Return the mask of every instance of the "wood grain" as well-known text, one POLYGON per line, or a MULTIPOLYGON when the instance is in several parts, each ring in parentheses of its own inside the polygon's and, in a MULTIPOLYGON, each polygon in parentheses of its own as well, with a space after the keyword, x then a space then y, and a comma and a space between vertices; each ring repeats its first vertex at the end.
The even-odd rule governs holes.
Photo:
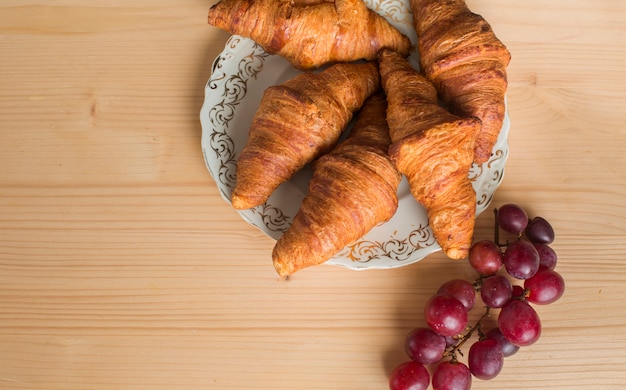
MULTIPOLYGON (((327 265, 309 269, 287 282, 279 280, 269 262, 273 241, 247 224, 222 200, 204 165, 200 147, 199 111, 212 60, 222 49, 228 35, 206 25, 207 1, 53 1, 6 0, 0 6, 0 389, 385 389, 390 371, 405 358, 402 339, 410 328, 423 325, 422 307, 442 282, 455 277, 474 278, 468 267, 435 253, 419 263, 398 269, 357 272, 327 265)), ((485 16, 512 53, 508 101, 512 124, 505 177, 493 203, 520 202, 532 214, 546 216, 556 228, 560 270, 567 282, 566 294, 554 305, 538 308, 544 327, 540 341, 506 360, 502 373, 492 381, 474 381, 474 389, 622 389, 626 383, 626 262, 626 160, 624 156, 626 104, 626 2, 578 0, 563 2, 470 0, 469 7, 485 16)), ((484 213, 477 222, 476 237, 490 237, 492 214, 484 213)))

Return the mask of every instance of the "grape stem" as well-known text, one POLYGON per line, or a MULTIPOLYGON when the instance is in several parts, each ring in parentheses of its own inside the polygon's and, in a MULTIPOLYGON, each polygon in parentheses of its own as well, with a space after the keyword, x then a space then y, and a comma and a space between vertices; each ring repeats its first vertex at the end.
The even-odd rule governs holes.
POLYGON ((457 362, 457 353, 462 356, 463 356, 461 349, 464 344, 470 339, 475 331, 478 331, 479 337, 481 340, 484 336, 481 329, 482 323, 483 320, 490 315, 490 308, 486 306, 484 314, 478 319, 475 325, 468 329, 466 333, 461 336, 456 344, 451 347, 448 351, 444 352, 443 357, 447 357, 450 356, 452 362, 457 362))
POLYGON ((500 245, 499 236, 499 232, 498 213, 498 208, 494 208, 494 217, 495 221, 494 226, 494 242, 500 247, 504 246, 501 243, 500 245))
MULTIPOLYGON (((500 228, 498 220, 498 209, 494 207, 494 220, 495 218, 494 227, 494 242, 497 246, 501 248, 505 248, 508 246, 509 242, 503 243, 500 242, 500 228)), ((518 238, 521 236, 521 232, 519 236, 518 234, 518 238)))

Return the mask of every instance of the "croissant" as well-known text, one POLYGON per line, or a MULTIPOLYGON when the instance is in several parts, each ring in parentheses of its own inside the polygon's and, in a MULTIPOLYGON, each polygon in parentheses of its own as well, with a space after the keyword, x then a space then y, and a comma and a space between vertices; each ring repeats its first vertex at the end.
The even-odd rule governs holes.
POLYGON ((474 116, 481 119, 482 125, 476 140, 474 162, 479 163, 486 162, 489 158, 502 126, 505 113, 505 94, 507 87, 507 77, 506 68, 510 61, 511 55, 503 43, 498 39, 488 23, 482 16, 471 12, 468 8, 464 0, 411 0, 414 24, 418 37, 421 70, 430 81, 434 83, 442 99, 454 113, 463 116, 474 116))
POLYGON ((231 199, 233 206, 237 209, 247 209, 264 203, 279 185, 285 182, 306 165, 333 147, 357 110, 361 107, 366 99, 380 89, 380 79, 376 62, 340 63, 331 66, 318 73, 302 73, 280 85, 271 86, 264 93, 257 111, 252 121, 247 142, 239 155, 236 173, 236 182, 231 199))
POLYGON ((360 60, 375 60, 377 52, 384 47, 392 48, 408 56, 411 44, 410 39, 401 33, 381 16, 367 7, 362 0, 298 0, 294 1, 278 0, 222 0, 210 8, 208 15, 208 23, 231 33, 250 38, 271 54, 279 54, 290 62, 298 70, 312 70, 330 63, 360 60))
POLYGON ((476 118, 461 118, 452 114, 438 104, 438 97, 435 87, 402 56, 392 51, 384 50, 379 54, 379 64, 382 84, 388 99, 387 119, 392 143, 389 149, 389 154, 399 171, 407 177, 411 193, 426 209, 430 226, 437 241, 449 258, 458 259, 466 257, 471 245, 476 209, 476 195, 468 176, 472 162, 475 139, 480 127, 480 121, 476 118))
POLYGON ((308 192, 289 229, 277 241, 272 254, 274 266, 279 275, 288 276, 305 267, 320 264, 326 261, 347 245, 357 240, 378 224, 388 220, 394 215, 398 205, 397 190, 401 177, 389 157, 387 152, 390 141, 385 115, 386 101, 382 94, 376 94, 368 99, 359 114, 354 126, 346 140, 315 162, 313 176, 309 184, 308 192))

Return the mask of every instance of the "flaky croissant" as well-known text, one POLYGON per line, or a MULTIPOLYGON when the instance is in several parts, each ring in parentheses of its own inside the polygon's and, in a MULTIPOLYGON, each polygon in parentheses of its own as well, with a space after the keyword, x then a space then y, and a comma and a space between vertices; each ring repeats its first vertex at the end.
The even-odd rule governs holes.
POLYGON ((482 16, 471 12, 468 8, 464 0, 411 0, 414 24, 418 37, 418 47, 420 55, 420 67, 425 76, 434 83, 442 99, 454 113, 463 116, 475 116, 482 120, 482 126, 476 141, 474 162, 482 163, 488 160, 502 127, 505 110, 505 95, 507 87, 507 69, 511 56, 505 45, 498 39, 488 23, 482 16))
POLYGON ((399 171, 407 177, 411 193, 426 209, 430 226, 437 241, 449 258, 458 259, 466 257, 472 242, 476 208, 476 195, 468 176, 472 162, 475 139, 481 123, 477 118, 459 118, 438 105, 438 97, 435 87, 403 57, 395 52, 384 50, 379 54, 379 64, 382 84, 388 99, 387 119, 392 143, 389 149, 389 154, 399 171))
POLYGON ((366 101, 347 139, 341 143, 329 153, 321 157, 315 162, 313 176, 310 182, 307 194, 289 229, 277 241, 273 250, 273 262, 277 272, 282 276, 288 276, 305 267, 320 264, 326 261, 347 245, 357 240, 378 224, 388 220, 394 215, 398 205, 397 190, 401 177, 393 164, 389 159, 387 151, 390 143, 388 129, 385 117, 386 99, 380 94, 376 94, 366 101))
POLYGON ((239 155, 236 172, 236 182, 231 199, 233 206, 237 209, 247 209, 264 203, 279 185, 288 180, 305 165, 329 150, 333 147, 357 110, 361 107, 366 99, 380 89, 380 79, 376 62, 340 63, 331 66, 318 73, 302 73, 279 85, 269 87, 264 93, 257 111, 252 121, 247 142, 239 155))
POLYGON ((330 63, 360 60, 375 60, 377 52, 382 48, 391 48, 407 55, 411 45, 409 38, 402 34, 384 18, 368 8, 361 0, 308 1, 262 0, 222 0, 210 8, 208 15, 208 23, 234 34, 250 38, 260 45, 270 54, 278 54, 286 59, 296 68, 302 70, 311 70, 330 63))

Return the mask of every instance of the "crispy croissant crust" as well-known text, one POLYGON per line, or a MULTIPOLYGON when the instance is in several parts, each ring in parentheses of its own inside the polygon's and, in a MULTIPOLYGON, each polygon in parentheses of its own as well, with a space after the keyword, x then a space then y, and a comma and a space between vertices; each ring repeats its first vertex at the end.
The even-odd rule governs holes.
POLYGON ((264 203, 278 186, 289 179, 304 166, 333 147, 357 110, 361 107, 365 100, 380 88, 380 80, 376 62, 365 63, 341 63, 333 65, 318 73, 302 73, 280 85, 271 86, 265 91, 251 124, 248 140, 238 159, 236 174, 236 184, 232 194, 232 204, 237 209, 247 209, 264 203))
POLYGON ((392 48, 407 55, 411 45, 409 38, 402 34, 382 17, 370 9, 360 0, 311 1, 259 0, 222 0, 209 8, 208 23, 231 33, 253 39, 269 53, 282 55, 296 68, 302 70, 312 70, 328 63, 347 62, 364 59, 375 60, 377 52, 383 47, 392 48))
POLYGON ((464 0, 411 0, 415 28, 418 35, 418 47, 420 54, 420 66, 422 71, 430 81, 434 83, 442 99, 454 113, 463 116, 475 116, 482 120, 482 126, 476 141, 474 162, 482 163, 488 160, 502 127, 505 111, 505 95, 507 87, 507 69, 511 56, 504 44, 497 38, 487 21, 481 16, 470 11, 464 0))
POLYGON ((423 205, 427 212, 430 226, 437 241, 449 258, 458 259, 466 257, 472 241, 476 208, 476 194, 468 177, 473 157, 474 142, 481 123, 477 118, 459 118, 438 105, 436 89, 421 73, 413 69, 407 60, 398 54, 390 51, 382 51, 379 56, 381 79, 388 101, 387 119, 392 143, 389 150, 390 157, 400 172, 407 177, 412 195, 423 205))
POLYGON ((387 151, 390 143, 385 115, 386 103, 385 99, 380 93, 367 100, 348 138, 331 151, 315 162, 313 176, 310 182, 308 192, 290 227, 275 245, 272 256, 276 271, 282 276, 288 276, 302 268, 323 263, 347 245, 357 240, 378 224, 388 220, 393 216, 398 206, 397 191, 401 176, 389 159, 387 151))

